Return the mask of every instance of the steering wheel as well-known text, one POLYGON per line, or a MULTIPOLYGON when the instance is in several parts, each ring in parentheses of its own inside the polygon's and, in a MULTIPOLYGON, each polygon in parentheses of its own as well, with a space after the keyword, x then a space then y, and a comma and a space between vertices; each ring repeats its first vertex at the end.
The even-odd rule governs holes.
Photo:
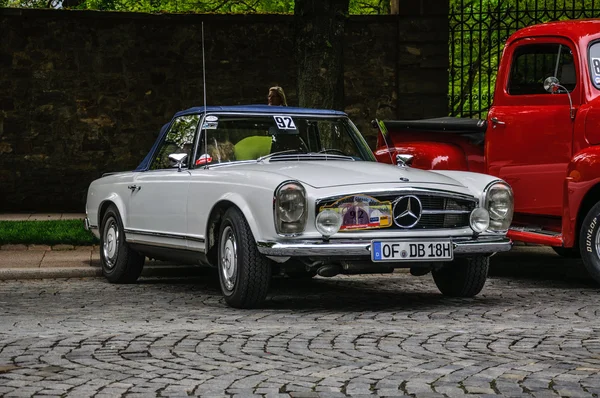
POLYGON ((333 153, 337 153, 343 156, 348 156, 346 153, 341 150, 334 148, 325 148, 321 150, 317 153, 328 153, 332 152, 333 153))

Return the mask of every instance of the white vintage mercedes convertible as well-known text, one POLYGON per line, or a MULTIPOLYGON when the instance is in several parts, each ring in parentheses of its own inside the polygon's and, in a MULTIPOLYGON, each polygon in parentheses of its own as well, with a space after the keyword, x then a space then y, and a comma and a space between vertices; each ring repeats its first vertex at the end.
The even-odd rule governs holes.
POLYGON ((359 131, 344 112, 299 108, 264 106, 228 106, 190 109, 177 113, 163 129, 152 149, 136 170, 105 175, 90 184, 86 206, 86 226, 100 239, 102 272, 111 283, 130 283, 138 280, 146 257, 217 266, 222 291, 228 305, 241 308, 257 307, 265 298, 273 275, 303 277, 392 272, 396 268, 410 268, 414 276, 431 272, 439 291, 448 296, 469 297, 478 294, 486 282, 490 255, 511 249, 511 241, 505 236, 513 215, 513 198, 511 188, 503 181, 489 175, 452 171, 426 171, 410 168, 406 158, 399 159, 400 166, 378 163, 359 131))

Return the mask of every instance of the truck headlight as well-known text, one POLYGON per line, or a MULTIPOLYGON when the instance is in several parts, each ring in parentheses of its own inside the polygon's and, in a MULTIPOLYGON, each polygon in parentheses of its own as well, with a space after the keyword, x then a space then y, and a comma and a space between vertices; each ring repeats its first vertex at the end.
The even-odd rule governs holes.
POLYGON ((307 215, 307 210, 306 195, 304 187, 300 184, 296 182, 285 182, 276 189, 274 197, 274 214, 276 229, 279 234, 296 234, 304 231, 307 215))
POLYGON ((512 223, 514 204, 512 189, 506 184, 502 182, 497 182, 488 187, 485 198, 485 207, 488 211, 490 216, 490 224, 489 229, 493 231, 504 231, 508 229, 512 223))

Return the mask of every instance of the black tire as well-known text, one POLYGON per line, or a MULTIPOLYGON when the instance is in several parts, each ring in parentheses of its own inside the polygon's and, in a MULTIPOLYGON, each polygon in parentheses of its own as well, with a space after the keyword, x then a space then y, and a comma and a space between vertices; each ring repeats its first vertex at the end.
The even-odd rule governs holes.
POLYGON ((438 288, 442 294, 453 297, 473 297, 480 293, 484 286, 487 278, 489 267, 489 257, 478 256, 470 258, 460 258, 451 263, 446 264, 445 266, 437 270, 432 271, 433 278, 438 288))
POLYGON ((232 207, 226 211, 219 230, 218 253, 218 265, 221 290, 228 305, 235 308, 256 308, 263 302, 267 294, 271 279, 271 261, 264 256, 258 251, 253 235, 247 222, 239 209, 232 207))
POLYGON ((579 249, 579 247, 575 247, 569 248, 553 246, 552 248, 555 252, 558 255, 565 258, 580 258, 581 256, 579 249))
POLYGON ((115 205, 110 205, 103 217, 100 228, 100 255, 103 274, 110 283, 132 283, 136 281, 140 275, 144 265, 145 257, 129 247, 125 240, 125 236, 122 221, 118 210, 115 205))
POLYGON ((596 282, 600 283, 600 210, 600 202, 592 207, 587 214, 582 223, 579 236, 579 248, 583 262, 588 272, 596 282))

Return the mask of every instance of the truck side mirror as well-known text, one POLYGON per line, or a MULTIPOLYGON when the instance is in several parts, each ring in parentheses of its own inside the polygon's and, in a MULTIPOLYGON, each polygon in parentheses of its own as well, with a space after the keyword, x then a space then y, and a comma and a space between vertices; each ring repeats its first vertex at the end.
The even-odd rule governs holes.
POLYGON ((546 78, 543 84, 544 86, 545 91, 549 92, 550 93, 555 93, 559 87, 560 85, 559 79, 553 76, 549 76, 551 77, 546 78))
POLYGON ((570 106, 570 115, 571 119, 575 119, 575 110, 573 106, 571 96, 569 91, 565 87, 561 85, 559 79, 553 76, 549 76, 551 77, 546 78, 544 82, 544 87, 545 91, 550 92, 548 93, 554 94, 558 93, 560 89, 564 90, 568 97, 570 106))

